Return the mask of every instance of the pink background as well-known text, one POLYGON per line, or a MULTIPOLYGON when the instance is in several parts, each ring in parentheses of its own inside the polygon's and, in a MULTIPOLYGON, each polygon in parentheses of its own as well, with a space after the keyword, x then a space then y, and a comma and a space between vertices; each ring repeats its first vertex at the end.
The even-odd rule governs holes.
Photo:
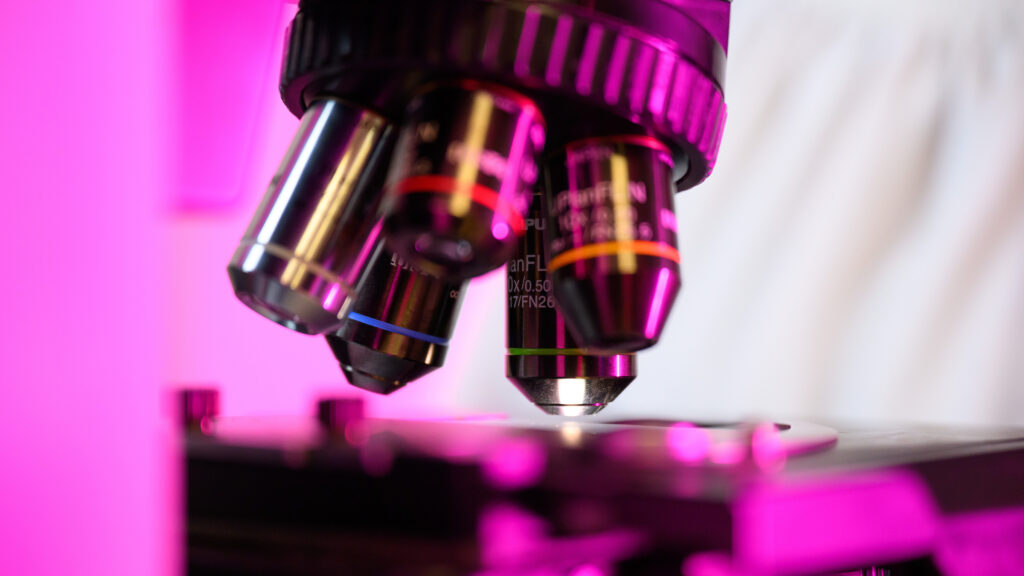
MULTIPOLYGON (((278 328, 236 302, 224 268, 297 124, 278 101, 276 82, 284 26, 295 7, 276 0, 62 0, 55 2, 5 2, 0 9, 0 245, 3 251, 0 301, 4 306, 0 366, 0 574, 176 574, 180 567, 180 507, 176 436, 168 418, 168 390, 191 384, 218 385, 225 414, 307 413, 320 392, 350 394, 325 343, 278 328)), ((863 1, 765 0, 735 3, 729 58, 729 122, 714 178, 677 199, 686 286, 659 346, 642 356, 638 381, 612 407, 620 414, 732 417, 750 415, 1020 424, 1024 399, 1020 343, 1024 330, 1024 108, 1024 7, 1014 0, 971 6, 952 0, 863 1)), ((371 413, 381 415, 495 412, 540 416, 503 378, 502 272, 477 280, 468 292, 446 367, 389 399, 369 398, 371 413)))
POLYGON ((161 226, 168 183, 170 142, 166 136, 175 121, 166 112, 173 107, 170 42, 173 19, 163 2, 127 0, 96 2, 5 2, 0 10, 0 160, 3 188, 0 230, 4 269, 0 300, 5 306, 0 382, 4 397, 0 404, 0 574, 173 574, 177 560, 171 540, 176 529, 171 439, 160 416, 160 359, 166 343, 166 296, 171 289, 163 273, 166 251, 161 226))
MULTIPOLYGON (((185 385, 218 385, 225 414, 307 413, 320 392, 352 394, 325 343, 281 329, 249 311, 232 296, 225 266, 298 122, 281 106, 276 87, 284 29, 296 7, 278 0, 105 0, 101 2, 65 0, 45 3, 13 2, 0 7, 0 163, 3 185, 0 230, 4 271, 0 299, 5 306, 0 371, 0 574, 175 574, 180 572, 180 505, 176 435, 169 417, 171 391, 185 385)), ((428 414, 447 411, 436 387, 422 386, 385 405, 373 399, 370 409, 379 414, 428 414)), ((438 385, 458 378, 459 361, 453 361, 438 385)))

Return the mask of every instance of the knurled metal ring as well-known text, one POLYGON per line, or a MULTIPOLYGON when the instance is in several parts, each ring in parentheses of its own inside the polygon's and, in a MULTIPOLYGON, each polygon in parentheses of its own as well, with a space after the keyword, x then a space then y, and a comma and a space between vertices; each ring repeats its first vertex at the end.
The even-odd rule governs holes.
POLYGON ((725 51, 706 30, 678 10, 651 0, 661 11, 662 25, 677 32, 670 38, 653 35, 624 20, 571 4, 551 4, 506 0, 468 0, 345 2, 334 0, 306 0, 289 28, 281 79, 281 96, 290 110, 299 116, 318 90, 328 89, 398 118, 418 79, 432 75, 462 75, 489 78, 537 96, 543 112, 546 97, 584 103, 645 128, 672 146, 677 166, 676 181, 679 190, 694 186, 711 173, 717 154, 727 113, 721 86, 725 51), (368 86, 366 94, 350 94, 368 86))

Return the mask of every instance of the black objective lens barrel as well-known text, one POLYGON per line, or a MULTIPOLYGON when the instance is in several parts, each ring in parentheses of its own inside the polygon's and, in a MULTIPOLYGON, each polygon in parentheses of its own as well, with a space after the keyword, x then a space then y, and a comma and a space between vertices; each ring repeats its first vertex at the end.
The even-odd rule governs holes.
POLYGON ((634 352, 656 344, 681 284, 673 204, 672 159, 667 148, 654 138, 643 136, 618 136, 572 142, 561 157, 553 159, 547 166, 548 193, 547 202, 551 233, 547 236, 550 259, 548 267, 556 299, 575 336, 587 348, 634 352))
POLYGON ((460 306, 463 288, 461 283, 442 280, 416 270, 380 243, 360 283, 356 296, 341 328, 326 339, 351 385, 381 394, 389 394, 443 365, 460 306))
POLYGON ((636 376, 636 357, 632 354, 597 353, 581 348, 568 329, 564 318, 556 306, 544 248, 548 226, 543 194, 535 194, 526 223, 526 232, 520 240, 517 251, 507 265, 506 293, 507 301, 507 342, 506 375, 527 398, 545 413, 567 416, 588 415, 596 413, 617 397, 636 376))
POLYGON ((441 277, 467 279, 503 265, 514 250, 517 237, 522 234, 529 196, 540 174, 534 157, 544 148, 544 123, 536 106, 528 98, 503 87, 467 80, 456 83, 434 84, 422 90, 409 105, 389 176, 384 228, 388 246, 416 268, 441 277))

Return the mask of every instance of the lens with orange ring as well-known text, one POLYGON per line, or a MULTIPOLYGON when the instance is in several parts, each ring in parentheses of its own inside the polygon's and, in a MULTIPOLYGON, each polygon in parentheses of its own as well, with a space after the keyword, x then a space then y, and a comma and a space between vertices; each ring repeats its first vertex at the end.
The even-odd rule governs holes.
POLYGON ((544 147, 543 118, 531 100, 504 87, 473 81, 429 84, 410 103, 388 177, 384 227, 388 247, 417 269, 446 279, 461 280, 482 274, 503 265, 515 248, 518 237, 522 235, 531 192, 539 176, 535 157, 544 147))
POLYGON ((548 268, 556 301, 576 339, 587 348, 634 352, 656 344, 681 284, 673 202, 672 159, 668 149, 656 139, 645 136, 614 136, 573 142, 547 165, 547 201, 550 232, 548 236, 549 261, 548 268))

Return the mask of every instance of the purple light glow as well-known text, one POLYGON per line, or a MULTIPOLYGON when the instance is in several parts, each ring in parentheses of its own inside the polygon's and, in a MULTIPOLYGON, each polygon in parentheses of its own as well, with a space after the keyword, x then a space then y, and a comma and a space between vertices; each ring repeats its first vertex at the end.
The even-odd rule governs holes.
POLYGON ((514 63, 514 70, 517 75, 526 76, 530 74, 530 62, 537 30, 541 16, 540 10, 532 6, 526 10, 523 27, 517 48, 516 57, 514 63))
POLYGON ((538 150, 544 149, 546 135, 543 126, 539 124, 534 124, 530 130, 530 137, 534 147, 538 150))
POLYGON ((668 268, 660 268, 654 292, 652 298, 652 303, 648 318, 645 325, 644 334, 646 338, 653 338, 657 336, 662 310, 665 305, 666 293, 670 272, 668 268))
POLYGON ((548 66, 545 72, 545 77, 548 84, 555 86, 560 85, 564 63, 565 56, 567 51, 572 30, 573 18, 567 14, 563 14, 558 18, 548 66))
POLYGON ((483 472, 484 476, 490 484, 500 489, 513 490, 525 488, 536 484, 542 477, 546 467, 546 453, 543 446, 539 442, 526 438, 519 438, 507 441, 494 448, 485 458, 483 464, 483 472))
POLYGON ((939 519, 927 489, 918 477, 908 472, 894 470, 887 472, 848 474, 841 477, 823 476, 799 482, 769 482, 755 486, 738 501, 734 514, 734 562, 743 569, 753 573, 814 573, 852 566, 873 564, 881 560, 904 559, 925 555, 935 541, 939 519))
POLYGON ((358 278, 354 276, 358 271, 362 270, 368 260, 374 253, 382 230, 383 220, 378 220, 369 233, 366 240, 360 250, 350 269, 353 275, 344 279, 351 286, 356 286, 358 283, 358 278))
POLYGON ((668 107, 666 116, 673 130, 678 132, 682 129, 683 121, 689 111, 688 100, 691 90, 695 83, 695 78, 694 74, 690 73, 686 67, 679 68, 674 80, 671 95, 671 101, 668 107))
POLYGON ((507 237, 509 233, 509 229, 508 225, 504 222, 499 222, 494 224, 491 229, 493 237, 498 240, 503 240, 507 237))
POLYGON ((598 25, 592 25, 588 31, 583 50, 577 75, 577 89, 581 94, 589 95, 592 88, 593 79, 604 34, 603 28, 598 25))
POLYGON ((638 44, 636 48, 642 52, 635 64, 632 81, 629 87, 629 102, 631 111, 636 114, 642 113, 645 100, 650 82, 650 76, 652 72, 652 66, 657 53, 653 48, 644 45, 638 44))
POLYGON ((755 427, 751 435, 751 452, 754 463, 762 470, 772 472, 780 470, 785 466, 786 452, 779 430, 774 423, 762 423, 755 427))
MULTIPOLYGON (((690 84, 689 105, 687 108, 687 115, 693 118, 701 118, 709 114, 710 104, 714 90, 711 86, 705 83, 698 82, 694 82, 690 84)), ((699 142, 703 145, 706 144, 701 137, 704 135, 697 132, 704 126, 703 122, 697 121, 691 121, 687 133, 687 139, 692 142, 699 142)), ((696 74, 691 71, 690 74, 696 74)))
POLYGON ((275 36, 281 2, 277 0, 166 0, 167 10, 177 18, 177 36, 172 43, 176 58, 172 72, 175 78, 173 110, 186 122, 167 121, 166 133, 173 137, 175 168, 172 174, 174 183, 171 206, 182 213, 224 211, 238 208, 247 196, 246 184, 261 108, 261 99, 232 97, 228 106, 223 98, 210 95, 256 94, 267 84, 273 84, 277 69, 273 55, 278 46, 266 40, 275 36), (224 18, 243 12, 247 18, 232 18, 230 26, 224 26, 224 18))
POLYGON ((326 309, 332 309, 337 304, 337 300, 341 292, 341 284, 333 283, 323 299, 322 305, 326 309))
POLYGON ((479 522, 478 534, 482 548, 481 555, 484 563, 489 566, 499 566, 517 563, 545 537, 546 526, 542 519, 511 504, 497 504, 489 507, 482 513, 479 522))
POLYGON ((598 566, 593 564, 584 564, 574 568, 569 572, 568 576, 606 576, 609 574, 605 570, 598 566))
POLYGON ((3 167, 6 208, 0 212, 0 236, 7 273, 0 294, 5 306, 5 331, 0 349, 0 378, 5 396, 0 416, 0 574, 65 575, 168 575, 181 573, 178 541, 180 501, 173 412, 161 385, 168 319, 165 304, 177 283, 193 282, 167 275, 164 217, 173 200, 173 132, 177 127, 174 75, 174 6, 165 1, 107 0, 100 2, 4 2, 0 17, 0 53, 4 54, 4 73, 0 79, 0 163, 3 167))
POLYGON ((659 223, 665 228, 675 233, 678 233, 678 225, 675 214, 671 209, 663 208, 659 213, 659 223))
POLYGON ((945 521, 933 555, 935 562, 941 573, 953 576, 966 576, 980 574, 997 574, 1011 576, 1019 576, 1024 573, 1024 508, 993 510, 957 515, 945 521))
MULTIPOLYGON (((518 115, 514 134, 509 153, 506 172, 502 180, 498 196, 510 203, 520 214, 525 215, 526 211, 526 203, 517 201, 524 195, 522 188, 524 182, 528 187, 535 183, 536 177, 534 172, 532 180, 524 176, 524 159, 526 155, 528 143, 536 137, 532 130, 539 126, 534 123, 538 120, 536 111, 528 110, 522 110, 518 115)), ((504 218, 496 213, 494 217, 503 219, 492 226, 492 233, 496 239, 501 240, 507 237, 509 230, 509 225, 504 218)), ((527 160, 526 165, 533 166, 533 157, 527 160)))
POLYGON ((684 576, 741 576, 732 569, 731 560, 726 554, 719 552, 702 552, 690 556, 685 559, 681 567, 681 574, 684 576))
POLYGON ((616 530, 565 537, 553 537, 549 535, 549 527, 543 519, 524 509, 509 503, 499 503, 487 507, 479 518, 478 536, 481 543, 481 557, 488 569, 477 576, 541 576, 571 574, 575 576, 608 574, 604 567, 635 553, 645 544, 643 536, 628 530, 616 530))
POLYGON ((667 51, 659 52, 658 58, 653 75, 648 104, 648 110, 654 118, 661 118, 665 110, 665 106, 670 83, 672 79, 673 70, 675 66, 676 59, 672 53, 667 51))
POLYGON ((623 355, 616 355, 613 360, 613 376, 617 377, 621 377, 626 374, 626 368, 627 356, 623 355))
POLYGON ((736 439, 724 439, 712 444, 710 453, 709 460, 715 464, 723 466, 732 466, 741 463, 746 459, 747 453, 747 447, 745 443, 736 439))
MULTIPOLYGON (((701 148, 705 150, 717 150, 721 137, 720 131, 724 124, 724 113, 719 115, 713 128, 705 132, 702 142, 700 144, 701 148)), ((720 109, 724 111, 723 102, 723 95, 719 92, 714 92, 712 95, 711 103, 708 109, 709 114, 720 109)))
POLYGON ((712 441, 707 431, 688 422, 677 422, 666 430, 666 442, 670 453, 676 460, 689 464, 699 463, 705 460, 710 453, 712 441))
POLYGON ((619 35, 616 39, 609 64, 608 75, 605 84, 604 100, 612 106, 618 102, 629 51, 631 45, 631 41, 628 37, 619 35))

